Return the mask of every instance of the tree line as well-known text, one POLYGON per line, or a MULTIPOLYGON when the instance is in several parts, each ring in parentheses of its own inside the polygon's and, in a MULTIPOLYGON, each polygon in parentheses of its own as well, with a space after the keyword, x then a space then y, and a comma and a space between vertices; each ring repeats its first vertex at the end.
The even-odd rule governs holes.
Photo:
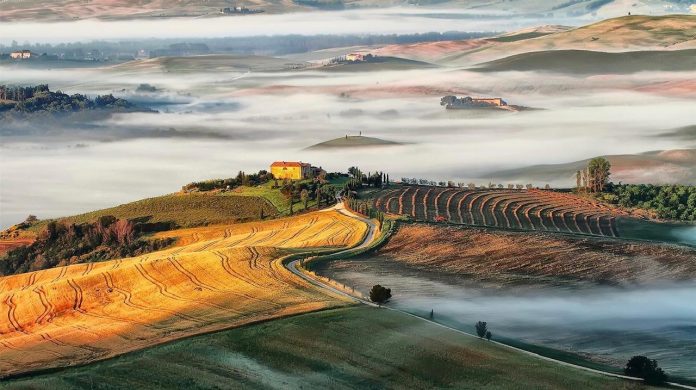
POLYGON ((60 91, 50 91, 47 85, 41 85, 29 87, 10 87, 3 85, 0 88, 0 113, 9 113, 22 114, 42 112, 53 114, 67 113, 86 110, 137 110, 136 106, 124 99, 114 97, 112 94, 98 96, 93 99, 81 94, 68 95, 60 91))
MULTIPOLYGON (((27 246, 23 246, 10 250, 0 262, 0 275, 7 275, 21 273, 73 264, 97 261, 134 256, 162 249, 172 244, 175 239, 144 240, 140 238, 147 228, 144 224, 117 218, 113 216, 102 216, 96 222, 79 224, 63 222, 50 221, 39 234, 35 242, 27 246)), ((30 224, 35 222, 35 217, 25 222, 30 224)))
POLYGON ((599 197, 599 199, 620 206, 634 208, 633 207, 655 211, 659 218, 670 219, 684 221, 696 221, 696 186, 677 185, 627 184, 615 184, 611 183, 606 186, 605 190, 599 197))
MULTIPOLYGON (((478 185, 472 182, 467 183, 461 182, 455 182, 450 180, 446 181, 436 181, 420 178, 409 178, 401 177, 401 183, 406 184, 426 186, 456 188, 467 188, 472 190, 479 189, 515 189, 519 190, 526 189, 530 190, 535 188, 539 189, 541 187, 535 187, 532 183, 524 184, 498 184, 490 182, 486 185, 478 185)), ((551 189, 551 185, 546 184, 543 189, 551 189)))

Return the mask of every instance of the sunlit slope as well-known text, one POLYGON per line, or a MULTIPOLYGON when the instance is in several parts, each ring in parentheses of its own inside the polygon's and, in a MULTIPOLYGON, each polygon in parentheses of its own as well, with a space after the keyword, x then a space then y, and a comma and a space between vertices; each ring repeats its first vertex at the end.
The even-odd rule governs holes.
POLYGON ((559 29, 555 32, 534 34, 523 33, 509 35, 521 39, 507 39, 503 37, 460 41, 422 43, 407 45, 391 45, 375 51, 378 55, 390 55, 450 66, 469 66, 510 56, 516 54, 554 50, 584 50, 606 52, 616 52, 646 50, 675 50, 696 48, 696 15, 668 15, 666 16, 628 16, 610 19, 569 30, 559 29))
POLYGON ((84 363, 185 336, 296 313, 310 311, 343 304, 339 298, 329 296, 293 275, 282 266, 280 258, 294 248, 327 247, 349 247, 360 242, 367 228, 363 223, 334 211, 329 211, 273 221, 183 230, 166 234, 182 237, 178 247, 144 256, 99 263, 83 264, 0 278, 0 372, 2 376, 52 367, 84 363))

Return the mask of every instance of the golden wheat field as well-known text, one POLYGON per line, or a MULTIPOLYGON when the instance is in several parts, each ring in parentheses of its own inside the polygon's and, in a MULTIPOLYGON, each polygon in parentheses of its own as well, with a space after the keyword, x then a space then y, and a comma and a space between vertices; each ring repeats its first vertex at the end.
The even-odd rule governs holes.
POLYGON ((0 375, 5 376, 41 369, 85 363, 189 335, 217 330, 262 320, 344 304, 341 298, 327 295, 303 280, 294 276, 282 266, 281 259, 292 248, 349 247, 360 242, 368 229, 364 223, 333 210, 271 221, 173 231, 160 235, 180 238, 176 247, 142 256, 97 263, 80 264, 0 278, 0 375))

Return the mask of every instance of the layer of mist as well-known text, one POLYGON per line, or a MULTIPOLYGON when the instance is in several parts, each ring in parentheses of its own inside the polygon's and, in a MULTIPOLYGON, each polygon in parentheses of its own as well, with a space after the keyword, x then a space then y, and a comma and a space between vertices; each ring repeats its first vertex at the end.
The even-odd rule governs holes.
MULTIPOLYGON (((91 95, 112 93, 160 111, 156 114, 142 113, 118 114, 104 120, 70 123, 26 123, 23 130, 0 124, 2 161, 0 197, 2 228, 18 222, 30 214, 53 218, 177 190, 181 185, 194 180, 233 176, 239 169, 254 171, 266 168, 273 160, 304 160, 336 172, 358 164, 366 171, 385 170, 394 178, 415 177, 486 184, 495 179, 489 172, 539 164, 552 164, 611 154, 628 154, 693 147, 693 142, 679 137, 655 137, 666 130, 693 125, 693 101, 687 97, 640 92, 640 88, 667 80, 682 80, 695 77, 693 73, 650 72, 624 76, 578 77, 530 72, 479 73, 446 69, 329 73, 310 70, 242 71, 163 71, 155 61, 141 66, 71 70, 0 70, 16 84, 48 83, 52 89, 91 95), (439 106, 439 98, 447 94, 502 97, 511 103, 540 109, 516 113, 501 111, 448 111, 439 106), (392 147, 334 151, 303 151, 310 145, 361 132, 365 136, 387 139, 404 144, 392 147), (155 87, 154 93, 136 91, 143 82, 155 87)), ((639 167, 641 176, 614 171, 613 180, 650 182, 665 178, 688 183, 688 177, 669 166, 639 167)), ((571 186, 575 181, 572 173, 565 177, 551 177, 543 182, 534 174, 505 179, 505 183, 571 186)), ((266 66, 263 57, 255 57, 244 66, 266 66)))
POLYGON ((318 272, 365 293, 376 283, 392 288, 394 297, 389 305, 428 318, 432 309, 435 320, 473 334, 475 321, 486 321, 495 338, 505 337, 576 353, 622 368, 629 358, 641 353, 657 360, 669 374, 692 379, 696 378, 693 368, 696 363, 696 309, 692 303, 696 288, 694 284, 678 284, 628 289, 598 287, 572 290, 539 286, 502 290, 478 286, 461 278, 447 277, 415 270, 383 260, 372 258, 331 262, 318 272))

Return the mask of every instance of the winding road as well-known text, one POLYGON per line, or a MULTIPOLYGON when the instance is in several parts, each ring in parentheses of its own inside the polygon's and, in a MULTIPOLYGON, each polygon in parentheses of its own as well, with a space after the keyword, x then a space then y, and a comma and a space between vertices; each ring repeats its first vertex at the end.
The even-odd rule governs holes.
MULTIPOLYGON (((312 277, 308 274, 303 272, 299 269, 299 259, 286 264, 286 268, 294 274, 312 284, 330 292, 346 298, 354 302, 376 307, 379 306, 371 302, 357 297, 347 293, 312 277)), ((335 253, 338 254, 348 254, 353 251, 366 248, 370 246, 376 238, 377 228, 376 224, 371 220, 354 213, 346 208, 341 200, 337 197, 338 203, 332 208, 325 210, 335 210, 345 215, 359 220, 367 224, 369 229, 363 241, 357 246, 335 253)), ((642 381, 642 379, 613 373, 594 369, 547 357, 522 349, 499 342, 491 340, 490 342, 505 348, 512 349, 521 353, 561 365, 594 373, 611 377, 635 381, 642 381)), ((445 328, 463 335, 470 337, 479 338, 476 335, 438 323, 402 310, 385 306, 380 307, 385 309, 396 311, 440 327, 445 328)), ((692 390, 696 390, 696 387, 671 382, 667 382, 668 385, 679 388, 692 390)))

